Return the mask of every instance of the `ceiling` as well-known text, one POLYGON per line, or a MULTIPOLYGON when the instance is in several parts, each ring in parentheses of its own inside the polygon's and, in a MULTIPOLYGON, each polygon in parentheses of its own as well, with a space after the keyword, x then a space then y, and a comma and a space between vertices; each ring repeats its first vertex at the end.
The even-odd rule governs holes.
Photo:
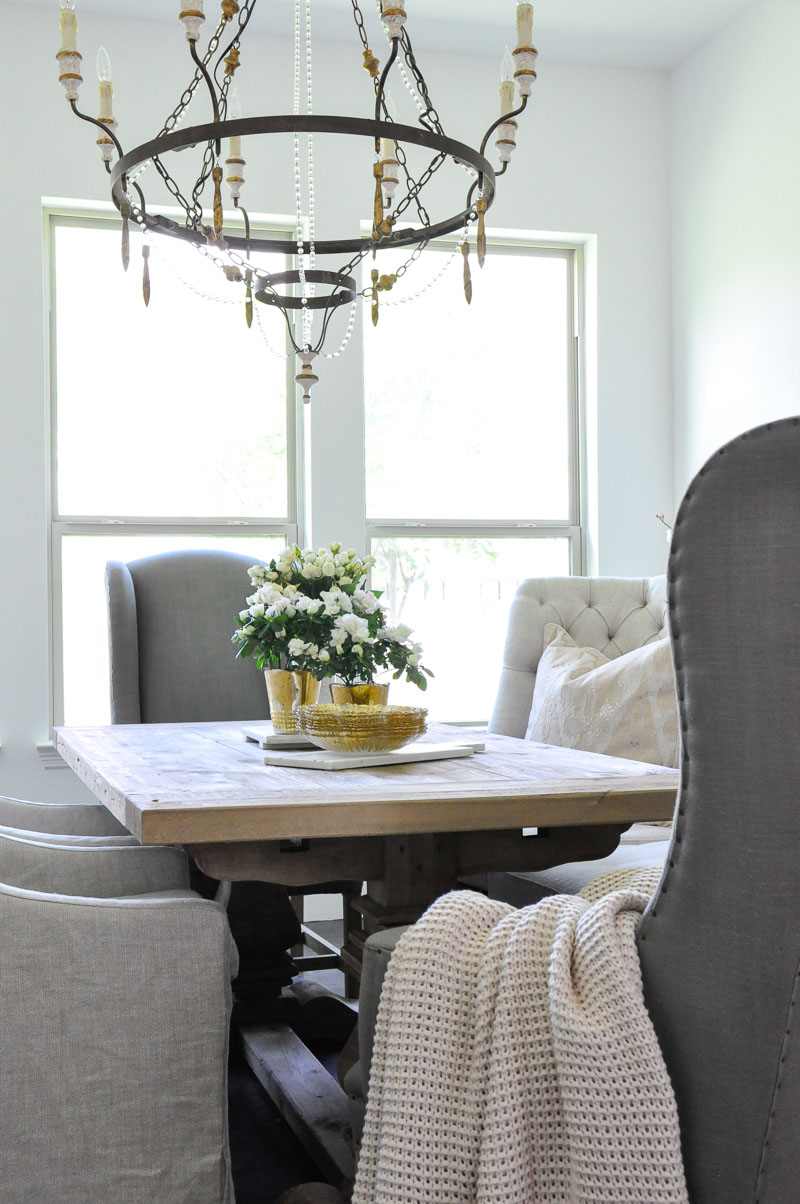
MULTIPOLYGON (((535 40, 543 58, 613 66, 629 66, 669 69, 683 60, 753 1, 747 0, 629 0, 537 0, 534 20, 535 40)), ((409 30, 415 45, 444 48, 461 53, 491 45, 513 44, 515 0, 406 0, 409 30)), ((316 35, 329 38, 350 38, 354 32, 350 0, 314 0, 313 16, 316 35)), ((293 0, 265 0, 254 11, 253 25, 264 30, 277 27, 288 36, 292 28, 293 0)), ((175 20, 179 6, 176 0, 136 0, 135 16, 150 19, 175 20)), ((128 0, 77 0, 79 9, 130 16, 132 11, 128 0)), ((359 0, 366 17, 374 28, 374 0, 359 0)), ((25 0, 29 3, 52 8, 55 0, 25 0)), ((206 11, 210 16, 216 9, 215 0, 206 0, 206 11)))

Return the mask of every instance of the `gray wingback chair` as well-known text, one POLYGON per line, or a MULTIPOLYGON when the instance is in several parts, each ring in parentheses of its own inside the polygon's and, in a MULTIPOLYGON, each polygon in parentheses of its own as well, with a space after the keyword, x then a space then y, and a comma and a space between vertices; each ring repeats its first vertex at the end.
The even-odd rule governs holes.
POLYGON ((0 835, 0 1007, 3 1017, 3 1088, 0 1098, 3 1204, 85 1204, 89 1201, 123 1201, 127 1204, 232 1204, 227 1125, 227 1053, 235 954, 223 908, 190 892, 185 854, 174 848, 60 846, 9 834, 0 835))
MULTIPOLYGON (((110 662, 111 712, 112 723, 202 722, 267 719, 269 712, 265 681, 254 660, 237 660, 231 636, 248 590, 247 571, 254 559, 228 551, 202 549, 164 553, 129 562, 109 561, 106 571, 110 662)), ((234 882, 229 899, 229 917, 242 958, 242 971, 236 986, 238 1015, 259 1019, 262 994, 273 995, 291 981, 293 964, 285 950, 303 941, 315 951, 294 959, 304 969, 323 969, 339 964, 338 954, 311 933, 301 931, 302 895, 330 893, 348 896, 360 893, 361 882, 339 881, 293 886, 294 909, 289 905, 287 892, 278 884, 234 882), (252 1011, 247 1012, 244 999, 252 997, 252 1011)), ((216 887, 193 866, 193 885, 207 895, 216 887)))
MULTIPOLYGON (((682 742, 681 782, 673 834, 667 848, 665 873, 637 932, 645 997, 675 1090, 691 1204, 786 1204, 797 1199, 800 1156, 800 1043, 795 1032, 800 978, 800 837, 798 833, 800 746, 797 735, 800 667, 800 417, 756 428, 725 446, 708 461, 687 492, 676 521, 669 564, 669 624, 677 679, 682 742)), ((346 1084, 354 1099, 354 1124, 358 1130, 382 975, 402 930, 390 930, 368 939, 365 950, 359 1029, 360 1063, 350 1070, 346 1084)))
POLYGON ((255 720, 269 716, 264 679, 253 661, 237 661, 231 640, 236 616, 243 606, 248 587, 247 570, 253 558, 226 551, 192 550, 159 554, 130 562, 109 561, 106 572, 109 630, 112 723, 194 722, 236 719, 255 720))

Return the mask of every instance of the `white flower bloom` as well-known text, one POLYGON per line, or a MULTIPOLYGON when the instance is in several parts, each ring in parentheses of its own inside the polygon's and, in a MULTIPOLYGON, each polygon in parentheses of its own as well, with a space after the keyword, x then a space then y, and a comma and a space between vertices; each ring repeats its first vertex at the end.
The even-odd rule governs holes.
POLYGON ((309 616, 313 616, 317 614, 321 607, 320 601, 316 599, 310 599, 307 608, 307 612, 309 616))
POLYGON ((326 649, 322 649, 319 653, 318 659, 322 662, 330 662, 330 654, 326 649))
POLYGON ((288 644, 288 652, 292 655, 300 655, 308 651, 311 646, 299 638, 292 638, 288 644))
POLYGON ((404 624, 399 624, 395 630, 395 638, 401 642, 407 640, 412 633, 413 629, 404 624))
POLYGON ((240 629, 240 634, 245 636, 249 636, 255 634, 256 629, 253 625, 247 624, 240 629))
POLYGON ((340 584, 344 585, 352 583, 352 578, 348 575, 344 575, 339 578, 340 584))
POLYGON ((249 609, 245 609, 239 612, 239 619, 243 621, 250 617, 250 613, 249 609))
POLYGON ((354 641, 361 641, 366 642, 370 641, 368 622, 363 617, 350 613, 341 615, 335 619, 335 626, 346 631, 352 637, 354 641))
POLYGON ((379 607, 379 601, 372 592, 361 589, 356 589, 353 595, 353 602, 358 605, 363 612, 367 614, 373 614, 379 607))
POLYGON ((409 665, 416 666, 420 661, 422 654, 422 648, 420 644, 414 644, 412 651, 408 658, 409 665))
POLYGON ((361 656, 363 652, 363 647, 359 644, 354 644, 352 648, 353 653, 358 656, 361 656))
POLYGON ((250 607, 249 614, 254 618, 263 618, 265 611, 265 607, 263 603, 258 603, 250 607))
POLYGON ((340 652, 347 637, 347 633, 344 628, 338 627, 331 632, 329 642, 329 646, 333 648, 336 652, 340 652))
POLYGON ((325 560, 321 566, 323 575, 325 576, 332 577, 335 572, 335 566, 332 560, 325 560))

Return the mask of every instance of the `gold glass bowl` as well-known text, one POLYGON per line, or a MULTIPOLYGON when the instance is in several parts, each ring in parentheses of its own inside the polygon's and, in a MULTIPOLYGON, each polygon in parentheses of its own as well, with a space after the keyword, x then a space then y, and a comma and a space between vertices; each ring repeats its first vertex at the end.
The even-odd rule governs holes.
POLYGON ((413 741, 426 731, 427 710, 421 707, 349 704, 314 704, 300 707, 297 712, 299 731, 319 747, 333 751, 362 752, 381 752, 395 750, 413 741))

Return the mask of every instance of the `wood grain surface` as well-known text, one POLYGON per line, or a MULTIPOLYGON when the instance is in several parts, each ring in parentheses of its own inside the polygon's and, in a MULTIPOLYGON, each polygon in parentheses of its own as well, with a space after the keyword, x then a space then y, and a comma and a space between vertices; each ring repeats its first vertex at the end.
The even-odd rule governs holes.
MULTIPOLYGON (((263 765, 263 751, 242 737, 242 723, 150 724, 56 729, 57 751, 94 795, 144 843, 197 844, 443 832, 462 832, 518 828, 631 823, 672 817, 679 776, 676 770, 488 734, 485 752, 463 759, 344 771, 336 774, 263 765)), ((444 741, 457 739, 458 729, 432 722, 423 740, 444 741)))

